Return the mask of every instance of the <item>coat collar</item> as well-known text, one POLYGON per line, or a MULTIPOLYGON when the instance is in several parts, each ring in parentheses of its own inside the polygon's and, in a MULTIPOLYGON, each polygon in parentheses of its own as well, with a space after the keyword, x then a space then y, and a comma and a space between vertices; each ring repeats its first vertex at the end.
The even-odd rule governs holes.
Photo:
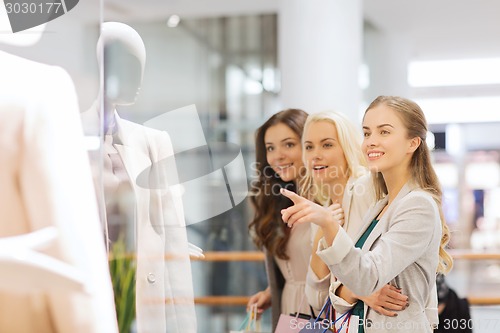
POLYGON ((342 207, 344 210, 344 216, 350 216, 350 211, 352 202, 354 185, 356 179, 352 177, 350 177, 347 182, 346 184, 345 193, 343 197, 342 203, 342 207))
POLYGON ((116 128, 113 132, 114 145, 118 146, 122 145, 135 150, 144 154, 148 154, 150 150, 149 137, 147 130, 147 128, 143 125, 131 122, 127 120, 121 119, 115 109, 114 113, 115 121, 115 128, 116 128))
POLYGON ((114 124, 112 132, 113 134, 113 142, 116 144, 128 146, 129 144, 127 135, 123 135, 124 130, 123 127, 123 121, 119 116, 116 110, 116 109, 113 111, 114 115, 114 124))
MULTIPOLYGON (((113 110, 114 120, 114 127, 112 131, 113 139, 113 146, 117 151, 134 186, 136 177, 151 164, 150 147, 149 149, 147 134, 144 129, 144 126, 121 119, 116 110, 113 110)), ((82 118, 82 122, 87 133, 98 136, 100 131, 100 123, 99 102, 97 99, 89 109, 81 114, 82 118)))
MULTIPOLYGON (((141 139, 139 139, 144 137, 144 133, 140 133, 143 129, 142 125, 133 123, 123 119, 117 113, 116 109, 113 109, 113 123, 110 129, 113 136, 113 145, 121 145, 139 149, 139 150, 144 151, 145 147, 141 139)), ((83 126, 87 134, 99 136, 101 132, 100 127, 100 110, 102 106, 99 100, 95 100, 89 109, 81 114, 83 126)))
MULTIPOLYGON (((401 188, 401 189, 393 201, 375 227, 370 234, 365 243, 363 247, 365 252, 369 250, 371 245, 382 233, 384 229, 388 222, 387 220, 397 205, 397 202, 407 195, 409 193, 414 190, 417 186, 408 182, 401 188)), ((388 197, 386 196, 380 200, 370 209, 365 217, 365 222, 356 239, 359 239, 364 232, 365 232, 369 225, 378 215, 387 204, 388 202, 388 197)))

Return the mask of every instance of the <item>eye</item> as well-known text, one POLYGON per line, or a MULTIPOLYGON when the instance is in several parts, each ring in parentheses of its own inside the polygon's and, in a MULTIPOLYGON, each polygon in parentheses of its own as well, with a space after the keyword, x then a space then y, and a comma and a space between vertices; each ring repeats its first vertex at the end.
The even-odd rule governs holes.
POLYGON ((267 152, 271 152, 275 149, 274 148, 273 146, 270 146, 266 147, 266 149, 267 152))
POLYGON ((333 147, 333 144, 329 143, 326 143, 322 146, 325 148, 329 148, 333 147))
POLYGON ((312 148, 312 146, 310 145, 305 145, 304 149, 307 150, 311 150, 312 148))
POLYGON ((367 132, 364 132, 363 135, 365 138, 369 137, 371 133, 367 132))
POLYGON ((391 133, 390 132, 386 130, 381 130, 380 134, 381 133, 382 135, 386 135, 391 133))
POLYGON ((286 144, 285 142, 285 146, 288 148, 292 148, 295 147, 295 143, 291 142, 287 142, 286 144))

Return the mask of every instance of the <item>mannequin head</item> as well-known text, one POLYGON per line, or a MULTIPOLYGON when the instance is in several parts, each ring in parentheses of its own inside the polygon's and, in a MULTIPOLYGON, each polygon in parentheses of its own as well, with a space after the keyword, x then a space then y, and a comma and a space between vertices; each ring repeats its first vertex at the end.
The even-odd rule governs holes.
POLYGON ((134 103, 137 97, 142 81, 146 55, 144 44, 139 34, 132 28, 125 24, 117 22, 106 22, 102 24, 101 33, 97 46, 97 51, 99 67, 104 69, 104 96, 107 107, 113 109, 117 105, 130 105, 134 103))

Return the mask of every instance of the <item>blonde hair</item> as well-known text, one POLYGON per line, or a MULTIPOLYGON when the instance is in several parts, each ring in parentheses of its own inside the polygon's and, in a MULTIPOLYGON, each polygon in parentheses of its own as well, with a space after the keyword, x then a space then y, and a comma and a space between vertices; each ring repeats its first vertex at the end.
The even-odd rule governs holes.
MULTIPOLYGON (((319 122, 327 122, 333 124, 336 129, 339 142, 342 149, 348 166, 347 177, 352 177, 357 178, 367 173, 367 163, 361 149, 361 133, 347 117, 341 113, 333 111, 325 111, 320 113, 310 114, 307 118, 304 127, 302 138, 302 144, 304 147, 304 140, 311 124, 319 122)), ((330 199, 326 193, 322 188, 313 191, 315 185, 312 177, 311 170, 306 168, 305 176, 299 184, 299 193, 303 196, 316 201, 324 205, 330 204, 330 199)), ((303 159, 305 162, 305 149, 303 149, 303 159)))
MULTIPOLYGON (((453 260, 446 250, 450 237, 449 229, 445 220, 442 208, 442 190, 437 176, 431 162, 430 151, 426 143, 427 127, 427 122, 424 114, 420 107, 413 101, 401 97, 391 96, 378 96, 366 109, 365 114, 371 109, 379 105, 384 105, 395 111, 402 121, 407 130, 407 137, 412 138, 419 137, 422 141, 413 154, 409 165, 411 172, 413 182, 423 189, 431 194, 437 203, 442 227, 442 234, 439 252, 440 261, 438 268, 438 273, 446 273, 450 271, 453 265, 453 260)), ((377 201, 387 194, 387 187, 382 176, 379 172, 373 177, 377 201)))

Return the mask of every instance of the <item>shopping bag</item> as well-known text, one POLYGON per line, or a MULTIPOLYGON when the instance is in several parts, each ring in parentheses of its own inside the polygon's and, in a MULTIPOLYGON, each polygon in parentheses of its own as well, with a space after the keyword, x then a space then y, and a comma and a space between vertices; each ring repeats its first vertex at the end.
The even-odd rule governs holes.
POLYGON ((289 315, 281 314, 274 333, 297 333, 301 331, 305 327, 306 323, 309 323, 309 319, 299 317, 299 314, 295 315, 289 315))
MULTIPOLYGON (((311 315, 302 314, 297 311, 295 314, 293 313, 289 315, 281 314, 274 333, 299 333, 301 329, 305 327, 306 323, 309 323, 310 318, 314 318, 314 310, 310 306, 311 315)), ((304 294, 298 307, 298 309, 302 309, 302 305, 304 304, 306 298, 305 294, 304 294)))
POLYGON ((336 312, 331 305, 330 297, 328 297, 321 311, 316 319, 310 319, 308 323, 305 324, 304 328, 299 331, 301 333, 324 333, 328 332, 341 333, 358 333, 358 326, 359 318, 352 315, 352 310, 346 312, 338 316, 337 317, 336 312), (325 313, 324 317, 321 316, 325 313))
POLYGON ((260 320, 257 315, 258 313, 257 311, 258 309, 256 304, 250 306, 250 308, 247 312, 246 316, 242 323, 238 329, 239 330, 231 330, 230 333, 250 333, 261 332, 261 327, 260 320))
POLYGON ((331 311, 331 302, 329 297, 327 296, 326 301, 317 317, 318 318, 312 318, 306 323, 305 323, 303 328, 298 332, 303 333, 322 333, 327 332, 330 327, 330 321, 329 319, 331 311), (323 316, 324 313, 324 318, 323 316))

